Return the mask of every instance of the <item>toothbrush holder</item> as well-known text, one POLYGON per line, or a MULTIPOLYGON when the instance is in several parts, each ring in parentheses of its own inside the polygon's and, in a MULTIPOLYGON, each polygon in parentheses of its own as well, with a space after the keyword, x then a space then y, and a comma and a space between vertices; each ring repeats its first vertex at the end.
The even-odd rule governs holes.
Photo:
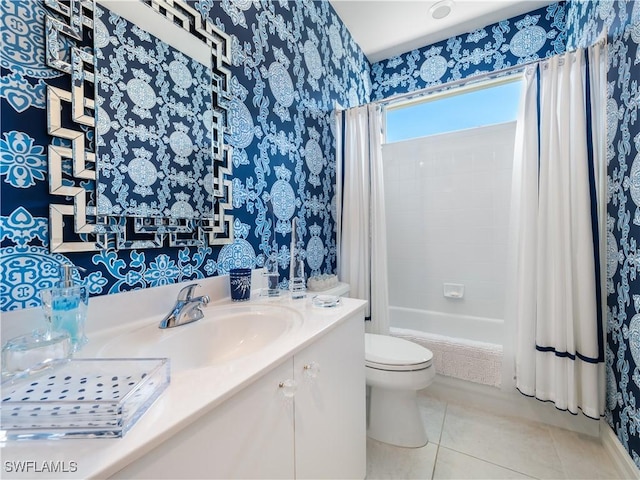
POLYGON ((230 292, 232 301, 247 301, 250 299, 251 289, 251 268, 235 268, 230 270, 229 274, 230 280, 230 292))

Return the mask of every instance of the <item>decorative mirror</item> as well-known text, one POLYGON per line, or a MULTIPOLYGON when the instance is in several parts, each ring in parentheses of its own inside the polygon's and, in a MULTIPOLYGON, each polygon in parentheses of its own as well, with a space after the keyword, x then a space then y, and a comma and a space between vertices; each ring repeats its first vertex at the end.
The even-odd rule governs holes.
POLYGON ((49 192, 60 197, 60 203, 50 204, 50 247, 52 252, 87 251, 111 248, 122 249, 195 246, 229 243, 233 240, 233 217, 229 213, 232 203, 230 147, 223 142, 227 122, 226 107, 230 99, 229 38, 183 0, 138 0, 134 1, 100 0, 44 0, 50 12, 46 19, 46 53, 48 66, 69 74, 70 90, 48 85, 47 94, 48 133, 55 138, 49 148, 49 192))

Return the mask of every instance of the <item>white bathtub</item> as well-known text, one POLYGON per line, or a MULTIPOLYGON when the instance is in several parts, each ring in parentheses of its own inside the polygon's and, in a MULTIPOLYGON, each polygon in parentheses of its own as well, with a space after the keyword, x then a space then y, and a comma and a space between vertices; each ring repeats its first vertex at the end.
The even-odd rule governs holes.
POLYGON ((394 307, 390 307, 390 322, 392 335, 408 339, 422 345, 431 350, 434 356, 433 360, 438 374, 457 378, 477 383, 499 387, 502 379, 503 339, 504 320, 461 315, 454 315, 440 312, 394 307))
POLYGON ((504 321, 500 319, 451 314, 440 312, 391 306, 389 310, 390 316, 390 325, 394 327, 413 330, 450 337, 492 344, 503 345, 504 331, 504 321))

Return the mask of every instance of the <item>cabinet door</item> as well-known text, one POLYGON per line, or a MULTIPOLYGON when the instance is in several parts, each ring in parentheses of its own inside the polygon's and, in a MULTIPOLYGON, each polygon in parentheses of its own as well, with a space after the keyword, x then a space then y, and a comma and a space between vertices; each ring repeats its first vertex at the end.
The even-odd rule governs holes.
POLYGON ((292 478, 294 474, 293 399, 285 397, 279 383, 292 378, 293 359, 287 361, 172 437, 154 450, 117 473, 114 478, 151 478, 155 479, 170 478, 228 478, 292 478))
POLYGON ((294 373, 298 387, 295 399, 295 457, 297 478, 364 478, 366 473, 366 435, 364 333, 364 318, 360 315, 355 315, 294 357, 294 373))

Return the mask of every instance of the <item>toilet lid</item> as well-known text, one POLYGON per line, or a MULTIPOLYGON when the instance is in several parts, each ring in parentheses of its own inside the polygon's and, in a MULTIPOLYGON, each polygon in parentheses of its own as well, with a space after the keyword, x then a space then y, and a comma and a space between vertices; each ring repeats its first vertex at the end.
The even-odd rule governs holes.
POLYGON ((384 335, 371 334, 365 333, 365 362, 366 366, 383 370, 391 370, 395 371, 410 370, 417 370, 429 367, 432 361, 433 355, 431 351, 413 342, 400 338, 384 335))

